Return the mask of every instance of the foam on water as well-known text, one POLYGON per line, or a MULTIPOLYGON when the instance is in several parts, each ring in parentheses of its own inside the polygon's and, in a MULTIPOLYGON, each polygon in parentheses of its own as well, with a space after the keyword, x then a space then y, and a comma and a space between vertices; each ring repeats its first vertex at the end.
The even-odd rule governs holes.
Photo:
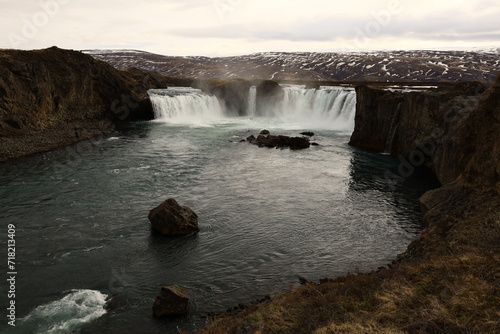
POLYGON ((175 88, 150 90, 149 94, 154 110, 156 120, 177 124, 185 124, 199 126, 210 126, 210 124, 224 118, 224 109, 221 103, 215 96, 206 94, 199 89, 180 87, 173 87, 175 88))
POLYGON ((104 308, 106 301, 106 295, 94 290, 71 290, 73 291, 61 299, 50 303, 39 306, 29 313, 19 324, 19 329, 24 333, 48 333, 52 334, 65 333, 70 333, 76 330, 85 324, 89 323, 105 314, 106 310, 104 308))

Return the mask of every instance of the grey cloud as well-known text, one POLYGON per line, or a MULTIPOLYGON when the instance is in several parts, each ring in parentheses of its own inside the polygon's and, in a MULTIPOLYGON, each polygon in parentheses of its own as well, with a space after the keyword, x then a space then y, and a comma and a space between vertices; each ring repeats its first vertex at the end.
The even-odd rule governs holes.
POLYGON ((285 26, 268 25, 264 23, 252 26, 235 24, 223 26, 173 31, 174 35, 185 37, 204 38, 251 38, 265 40, 306 41, 332 41, 338 38, 352 39, 359 36, 359 31, 364 31, 370 39, 381 36, 400 37, 417 37, 424 40, 437 38, 455 40, 459 39, 470 40, 494 40, 498 39, 497 33, 500 29, 498 22, 499 13, 492 11, 487 14, 474 17, 466 17, 461 11, 451 11, 445 16, 440 13, 417 18, 405 19, 396 15, 390 20, 389 24, 381 24, 373 17, 366 18, 354 17, 337 17, 333 16, 310 22, 298 21, 285 26))

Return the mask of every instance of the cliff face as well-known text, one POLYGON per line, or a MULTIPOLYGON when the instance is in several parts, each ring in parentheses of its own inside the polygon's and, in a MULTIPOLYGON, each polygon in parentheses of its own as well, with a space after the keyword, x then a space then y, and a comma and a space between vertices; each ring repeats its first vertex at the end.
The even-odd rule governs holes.
POLYGON ((151 88, 161 88, 173 85, 189 85, 192 81, 169 78, 154 72, 148 72, 136 69, 118 70, 83 53, 53 47, 48 49, 34 51, 0 50, 0 161, 46 151, 65 146, 112 131, 113 126, 111 121, 124 120, 152 119, 154 116, 151 103, 146 92, 151 88))
POLYGON ((356 87, 357 101, 355 121, 355 129, 351 137, 350 144, 356 146, 382 152, 390 151, 392 144, 392 140, 395 134, 400 111, 401 104, 404 99, 404 94, 369 87, 363 85, 356 87))
POLYGON ((264 115, 270 111, 275 109, 276 105, 279 101, 283 100, 284 95, 284 91, 282 87, 276 82, 271 80, 263 80, 256 88, 256 115, 264 115))
POLYGON ((83 53, 53 47, 48 49, 34 51, 0 50, 0 135, 35 132, 63 124, 67 120, 123 119, 145 118, 144 113, 149 114, 146 91, 148 88, 166 84, 163 76, 142 71, 120 71, 83 53))
POLYGON ((470 114, 479 101, 479 94, 484 91, 484 87, 479 83, 468 83, 449 90, 434 90, 418 92, 394 92, 366 86, 357 86, 356 126, 350 141, 351 145, 388 153, 401 158, 409 171, 416 167, 426 166, 431 168, 442 183, 446 184, 456 179, 463 168, 462 161, 458 161, 454 156, 458 148, 456 141, 457 131, 463 123, 464 117, 470 114))
POLYGON ((456 160, 458 165, 462 167, 460 178, 460 182, 467 186, 479 186, 485 188, 494 187, 500 195, 500 73, 495 83, 491 88, 482 95, 478 106, 473 112, 466 115, 461 121, 460 127, 457 131, 457 153, 456 160))
POLYGON ((227 79, 223 80, 219 80, 199 81, 194 84, 195 87, 201 89, 208 94, 214 94, 219 100, 223 102, 227 112, 235 116, 242 116, 246 115, 249 101, 249 90, 252 85, 250 81, 239 79, 227 79))

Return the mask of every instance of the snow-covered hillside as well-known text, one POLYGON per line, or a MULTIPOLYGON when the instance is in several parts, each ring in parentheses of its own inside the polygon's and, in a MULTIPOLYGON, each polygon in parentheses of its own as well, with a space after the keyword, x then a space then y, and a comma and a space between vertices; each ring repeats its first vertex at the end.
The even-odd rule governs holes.
POLYGON ((180 57, 166 56, 135 50, 87 50, 83 51, 120 69, 134 67, 141 69, 155 71, 168 76, 202 78, 232 78, 294 80, 362 81, 394 82, 409 81, 421 82, 478 80, 492 82, 500 70, 500 48, 477 51, 390 51, 354 53, 298 53, 270 52, 230 57, 180 57))

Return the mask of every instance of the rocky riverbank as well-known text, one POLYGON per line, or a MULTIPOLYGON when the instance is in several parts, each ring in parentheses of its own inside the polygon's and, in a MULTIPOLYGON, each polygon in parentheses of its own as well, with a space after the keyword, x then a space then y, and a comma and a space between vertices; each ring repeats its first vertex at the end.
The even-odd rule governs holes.
POLYGON ((426 165, 432 169, 444 185, 440 188, 427 193, 421 198, 424 228, 420 235, 395 262, 370 273, 356 274, 323 280, 318 284, 310 281, 304 286, 272 297, 269 302, 251 307, 235 315, 218 317, 199 333, 205 334, 224 333, 306 333, 323 334, 348 333, 498 333, 500 324, 498 316, 500 261, 500 74, 494 86, 477 98, 475 94, 436 96, 432 93, 411 93, 406 96, 359 86, 355 133, 350 143, 398 155, 402 161, 401 174, 389 177, 403 177, 414 168, 426 165), (393 113, 385 115, 393 109, 384 110, 388 104, 395 108, 393 113), (478 105, 470 103, 473 98, 480 101, 478 105))

